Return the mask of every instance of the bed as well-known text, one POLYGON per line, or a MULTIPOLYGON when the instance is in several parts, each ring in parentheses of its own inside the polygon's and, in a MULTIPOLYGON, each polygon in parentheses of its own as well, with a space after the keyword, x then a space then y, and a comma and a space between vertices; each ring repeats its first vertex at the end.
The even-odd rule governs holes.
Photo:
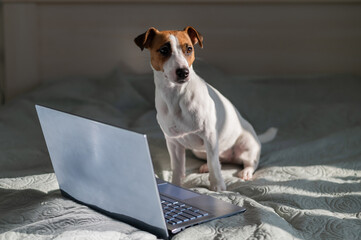
MULTIPOLYGON (((278 136, 272 141, 263 145, 260 165, 251 181, 240 180, 236 174, 243 166, 223 164, 222 171, 228 190, 216 193, 209 190, 208 174, 198 174, 198 169, 204 162, 187 151, 187 175, 184 186, 200 193, 209 195, 246 208, 246 213, 212 221, 186 229, 172 238, 179 239, 361 239, 361 78, 356 67, 353 74, 336 74, 330 71, 326 74, 315 74, 316 69, 309 69, 300 76, 288 71, 288 75, 272 74, 265 68, 261 69, 263 76, 256 76, 251 72, 240 74, 208 59, 207 55, 202 55, 205 60, 197 59, 194 67, 196 72, 231 100, 244 117, 252 123, 257 133, 261 133, 271 126, 279 128, 278 136)), ((58 15, 54 14, 54 5, 44 1, 34 1, 34 5, 17 1, 5 1, 5 19, 10 20, 21 14, 30 20, 22 24, 31 26, 34 12, 41 19, 54 19, 45 23, 33 25, 41 29, 35 37, 33 33, 26 34, 19 41, 26 41, 28 46, 20 45, 25 49, 24 54, 36 54, 37 58, 28 66, 29 59, 16 59, 6 56, 6 77, 3 83, 6 103, 0 107, 0 239, 157 239, 154 235, 108 217, 66 198, 61 195, 36 114, 34 104, 40 104, 124 128, 147 134, 156 176, 166 180, 171 180, 169 157, 162 132, 157 124, 154 103, 154 84, 152 74, 145 71, 150 66, 140 53, 131 62, 144 61, 144 66, 135 70, 115 60, 115 53, 111 52, 101 55, 108 47, 96 50, 94 54, 104 56, 106 63, 84 61, 82 54, 101 40, 97 39, 87 43, 73 55, 75 60, 68 63, 64 60, 71 53, 56 51, 55 40, 60 33, 71 32, 77 27, 85 31, 71 35, 75 43, 86 36, 100 34, 110 41, 110 30, 102 24, 109 24, 107 17, 100 25, 85 26, 81 21, 69 28, 59 27, 58 15), (35 40, 45 44, 32 48, 35 40)), ((73 11, 83 11, 87 13, 82 19, 90 18, 94 2, 83 8, 82 1, 69 4, 70 10, 64 6, 57 6, 60 12, 69 14, 62 24, 72 23, 73 11)), ((112 17, 113 12, 109 8, 125 4, 130 8, 133 4, 111 1, 100 11, 112 17)), ((15 53, 15 45, 20 43, 13 42, 5 46, 5 53, 15 53)), ((20 33, 7 28, 10 35, 5 36, 5 40, 20 33)), ((67 46, 70 40, 64 37, 61 42, 67 46)), ((66 6, 68 1, 57 1, 66 6)), ((130 34, 129 40, 137 34, 130 34)), ((16 25, 20 22, 9 21, 16 25)), ((139 26, 134 31, 141 31, 139 26)), ((123 36, 122 32, 114 34, 123 36)))
MULTIPOLYGON (((198 168, 204 162, 195 158, 191 153, 187 154, 187 175, 185 186, 194 190, 247 208, 246 213, 214 221, 190 228, 176 235, 174 239, 317 239, 358 239, 361 234, 361 118, 360 104, 361 78, 341 75, 329 76, 312 76, 305 78, 251 78, 227 75, 206 64, 201 65, 196 68, 199 73, 207 77, 208 81, 232 100, 235 105, 254 125, 257 132, 262 132, 270 126, 278 126, 279 133, 274 141, 264 145, 260 165, 252 181, 245 182, 234 176, 241 166, 224 165, 222 170, 227 186, 227 191, 219 193, 209 191, 208 174, 198 174, 198 168)), ((156 175, 168 181, 171 177, 168 154, 163 136, 156 121, 153 100, 154 90, 152 75, 127 75, 116 69, 107 79, 71 79, 45 84, 33 91, 3 106, 0 110, 1 153, 0 172, 0 239, 154 239, 152 235, 107 217, 61 196, 35 112, 34 104, 41 104, 147 134, 150 142, 150 148, 156 175)))

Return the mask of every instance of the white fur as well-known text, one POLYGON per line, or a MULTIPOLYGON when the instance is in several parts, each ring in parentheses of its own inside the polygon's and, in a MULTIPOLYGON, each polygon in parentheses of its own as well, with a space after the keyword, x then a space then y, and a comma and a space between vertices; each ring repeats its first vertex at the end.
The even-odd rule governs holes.
MULTIPOLYGON (((243 163, 244 168, 238 175, 245 180, 251 179, 253 173, 257 167, 260 156, 261 146, 260 142, 251 124, 243 118, 233 105, 221 94, 197 75, 194 71, 192 67, 188 67, 187 61, 183 55, 176 37, 171 35, 170 40, 172 51, 172 55, 163 66, 164 72, 153 69, 156 89, 155 98, 155 103, 157 111, 157 120, 165 136, 168 150, 170 154, 172 171, 173 171, 173 184, 180 185, 185 175, 185 149, 191 149, 195 155, 201 158, 207 159, 207 164, 200 168, 200 172, 209 172, 209 177, 211 190, 220 191, 225 190, 226 188, 221 172, 220 162, 226 162, 243 163), (180 84, 176 83, 176 69, 186 67, 189 69, 189 75, 186 83, 180 84)), ((275 134, 270 133, 267 140, 275 136, 275 134)))
POLYGON ((176 71, 174 71, 178 68, 187 68, 188 66, 187 60, 184 58, 182 50, 179 45, 178 39, 173 35, 169 35, 171 36, 169 38, 172 50, 172 55, 164 65, 163 67, 164 71, 164 76, 174 82, 176 78, 176 71))

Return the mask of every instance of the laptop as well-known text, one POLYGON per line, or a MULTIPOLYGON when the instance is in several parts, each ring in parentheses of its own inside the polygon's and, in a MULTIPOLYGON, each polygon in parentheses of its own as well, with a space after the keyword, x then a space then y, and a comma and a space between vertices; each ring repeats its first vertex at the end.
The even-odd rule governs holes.
POLYGON ((218 218, 225 217, 235 214, 244 212, 245 208, 233 205, 209 196, 197 193, 156 178, 154 172, 146 135, 123 129, 78 116, 42 106, 36 105, 36 110, 58 183, 62 194, 69 198, 114 218, 154 234, 160 238, 167 239, 174 234, 188 227, 218 218))

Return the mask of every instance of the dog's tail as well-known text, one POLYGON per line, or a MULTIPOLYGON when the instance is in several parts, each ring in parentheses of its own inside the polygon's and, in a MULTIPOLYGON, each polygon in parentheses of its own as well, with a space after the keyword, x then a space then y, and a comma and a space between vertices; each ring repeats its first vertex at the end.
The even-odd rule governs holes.
POLYGON ((276 137, 278 130, 277 128, 272 127, 270 128, 265 132, 259 135, 258 136, 259 139, 261 143, 266 143, 271 141, 276 137))

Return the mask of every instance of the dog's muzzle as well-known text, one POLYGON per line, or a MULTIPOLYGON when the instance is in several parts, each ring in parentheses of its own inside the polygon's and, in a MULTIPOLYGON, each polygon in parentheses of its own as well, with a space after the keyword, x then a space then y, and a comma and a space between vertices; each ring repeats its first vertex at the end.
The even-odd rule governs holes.
POLYGON ((177 82, 178 83, 186 83, 184 82, 188 81, 189 71, 187 68, 180 68, 176 70, 177 82))

